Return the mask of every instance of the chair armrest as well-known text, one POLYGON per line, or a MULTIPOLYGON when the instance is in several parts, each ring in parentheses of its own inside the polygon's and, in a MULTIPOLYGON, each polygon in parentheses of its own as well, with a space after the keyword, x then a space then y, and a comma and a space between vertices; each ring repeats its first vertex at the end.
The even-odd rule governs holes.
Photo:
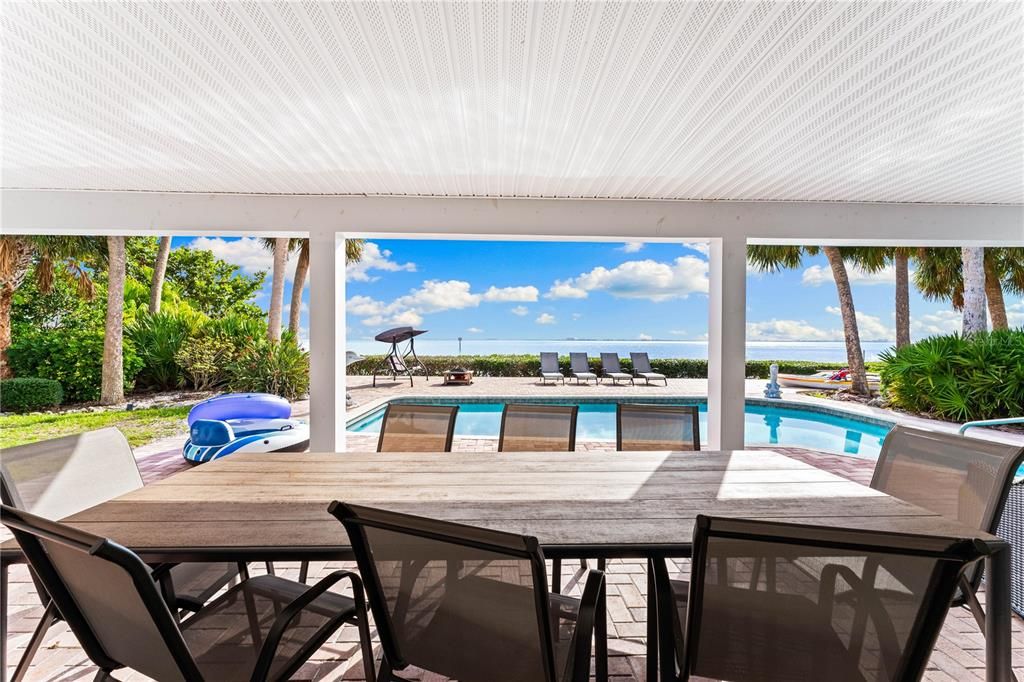
POLYGON ((253 682, 260 680, 266 680, 281 638, 293 619, 306 607, 340 580, 347 579, 351 581, 354 599, 360 617, 365 618, 365 597, 361 578, 353 572, 339 570, 331 573, 311 587, 285 607, 275 619, 260 650, 251 678, 253 682))
POLYGON ((590 678, 591 643, 593 636, 597 607, 600 600, 604 599, 604 572, 599 570, 590 570, 582 593, 574 637, 573 650, 573 677, 572 682, 588 682, 590 678))

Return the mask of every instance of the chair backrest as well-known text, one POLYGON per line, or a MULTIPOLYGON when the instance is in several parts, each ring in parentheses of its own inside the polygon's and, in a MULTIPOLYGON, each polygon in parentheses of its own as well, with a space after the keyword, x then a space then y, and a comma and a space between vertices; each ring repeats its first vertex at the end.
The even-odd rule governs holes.
POLYGON ((402 356, 397 354, 388 355, 388 362, 393 372, 398 373, 407 373, 409 370, 402 356))
POLYGON ((201 675, 174 619, 150 575, 148 567, 134 553, 111 541, 5 505, 1 521, 11 530, 30 564, 91 660, 104 670, 128 667, 152 678, 169 681, 202 680, 201 675))
POLYGON ((386 659, 397 670, 412 665, 453 679, 516 682, 531 680, 552 682, 561 677, 555 673, 555 661, 543 556, 535 538, 334 502, 329 509, 344 525, 354 551, 386 659))
POLYGON ((603 370, 608 373, 620 373, 622 372, 619 358, 617 353, 608 353, 602 352, 600 354, 603 370))
POLYGON ((591 371, 589 364, 588 357, 585 352, 570 352, 570 363, 572 372, 577 373, 590 373, 591 371))
POLYGON ((661 450, 700 450, 699 417, 698 407, 692 406, 635 404, 618 403, 617 411, 616 447, 620 451, 661 450))
POLYGON ((856 682, 921 679, 962 571, 990 551, 980 543, 946 538, 728 519, 699 518, 695 529, 692 577, 681 667, 687 674, 716 679, 769 682, 800 679, 856 682))
POLYGON ((546 373, 560 373, 558 358, 558 354, 555 352, 540 352, 540 358, 541 372, 546 373))
POLYGON ((381 426, 377 452, 450 452, 453 438, 458 406, 414 405, 388 403, 381 426))
POLYGON ((110 427, 80 434, 3 449, 0 459, 0 493, 3 503, 52 520, 60 519, 142 487, 143 481, 128 441, 117 428, 110 427))
POLYGON ((506 403, 503 409, 498 448, 502 452, 517 452, 574 451, 575 445, 578 405, 557 405, 506 403))
POLYGON ((647 352, 631 352, 630 356, 634 371, 641 373, 651 373, 653 372, 647 352))

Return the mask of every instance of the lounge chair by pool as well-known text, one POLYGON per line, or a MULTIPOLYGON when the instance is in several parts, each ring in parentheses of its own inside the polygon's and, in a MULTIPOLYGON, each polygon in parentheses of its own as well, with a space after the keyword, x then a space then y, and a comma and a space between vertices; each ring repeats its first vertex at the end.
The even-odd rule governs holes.
POLYGON ((540 352, 540 375, 543 384, 548 380, 556 381, 561 380, 563 385, 565 382, 565 377, 562 373, 559 367, 558 354, 554 352, 540 352))
POLYGON ((651 366, 647 352, 631 352, 630 355, 633 367, 633 373, 635 377, 644 379, 647 385, 653 380, 659 380, 664 381, 667 387, 667 379, 665 375, 654 371, 651 366))
POLYGON ((633 376, 622 371, 617 353, 601 353, 602 368, 603 370, 602 377, 612 379, 614 385, 621 381, 627 381, 632 385, 634 382, 633 376))
POLYGON ((587 354, 583 352, 570 353, 570 362, 571 372, 570 377, 576 379, 578 384, 582 381, 587 382, 592 379, 597 383, 598 379, 597 375, 590 371, 587 354))

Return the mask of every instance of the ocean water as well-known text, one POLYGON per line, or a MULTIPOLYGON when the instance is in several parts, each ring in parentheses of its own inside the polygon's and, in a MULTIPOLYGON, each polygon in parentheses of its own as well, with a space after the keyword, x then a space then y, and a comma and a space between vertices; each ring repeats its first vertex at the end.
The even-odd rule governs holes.
MULTIPOLYGON (((646 351, 651 358, 685 358, 706 359, 708 355, 707 341, 637 340, 518 340, 464 338, 461 345, 463 355, 514 354, 538 354, 543 351, 556 351, 562 354, 577 351, 587 352, 593 357, 602 352, 617 352, 622 357, 628 357, 629 351, 646 351)), ((846 361, 845 343, 841 342, 797 342, 755 341, 747 343, 746 358, 753 360, 801 360, 842 363, 846 361)), ((423 355, 456 355, 460 352, 458 339, 431 338, 428 334, 415 339, 416 353, 423 355)), ((388 345, 371 340, 347 340, 347 349, 364 355, 385 353, 388 345)), ((894 345, 888 342, 864 342, 862 346, 866 361, 876 360, 879 353, 894 345)))

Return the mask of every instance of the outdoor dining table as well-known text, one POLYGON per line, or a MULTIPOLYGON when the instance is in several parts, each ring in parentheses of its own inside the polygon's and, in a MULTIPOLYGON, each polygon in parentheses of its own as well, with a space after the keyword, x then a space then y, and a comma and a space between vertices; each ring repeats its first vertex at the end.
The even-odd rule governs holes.
MULTIPOLYGON (((138 553, 146 562, 335 560, 352 558, 343 527, 326 510, 331 501, 340 500, 537 537, 547 558, 648 559, 648 680, 658 680, 658 637, 651 560, 689 557, 695 517, 700 514, 978 539, 987 544, 987 681, 1010 681, 1009 549, 1003 540, 773 451, 745 451, 574 453, 239 453, 180 473, 64 519, 73 527, 114 539, 138 553)), ((13 540, 3 543, 3 624, 6 631, 7 566, 23 559, 13 540)), ((598 637, 606 636, 607 614, 600 614, 598 637)), ((671 679, 670 666, 662 666, 661 679, 671 679)))

